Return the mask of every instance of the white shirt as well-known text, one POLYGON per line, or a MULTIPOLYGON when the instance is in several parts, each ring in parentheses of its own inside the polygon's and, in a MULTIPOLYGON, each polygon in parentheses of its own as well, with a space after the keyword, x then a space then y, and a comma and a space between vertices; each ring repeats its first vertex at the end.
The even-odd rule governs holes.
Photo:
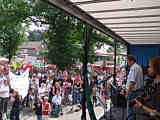
POLYGON ((46 87, 45 89, 45 87, 43 88, 40 87, 38 91, 38 92, 41 97, 45 96, 46 87))
POLYGON ((127 82, 126 87, 128 90, 129 86, 129 85, 131 81, 135 82, 135 85, 133 89, 134 90, 141 89, 139 88, 143 87, 143 73, 142 69, 139 65, 135 63, 135 64, 132 65, 130 69, 129 73, 127 77, 127 82))
POLYGON ((0 97, 4 98, 8 98, 9 96, 9 86, 8 85, 6 86, 2 84, 1 83, 0 92, 6 91, 8 91, 2 94, 0 94, 0 97))
POLYGON ((56 94, 52 99, 52 103, 56 103, 58 105, 62 104, 61 103, 61 99, 62 99, 60 95, 57 96, 56 94))

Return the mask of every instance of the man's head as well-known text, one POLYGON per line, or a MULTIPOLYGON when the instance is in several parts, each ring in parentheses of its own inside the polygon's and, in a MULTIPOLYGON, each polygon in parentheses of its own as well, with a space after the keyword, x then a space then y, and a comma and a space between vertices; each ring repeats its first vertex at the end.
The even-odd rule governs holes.
POLYGON ((127 58, 128 62, 128 66, 132 66, 135 62, 136 64, 136 61, 134 57, 135 56, 128 56, 127 58))

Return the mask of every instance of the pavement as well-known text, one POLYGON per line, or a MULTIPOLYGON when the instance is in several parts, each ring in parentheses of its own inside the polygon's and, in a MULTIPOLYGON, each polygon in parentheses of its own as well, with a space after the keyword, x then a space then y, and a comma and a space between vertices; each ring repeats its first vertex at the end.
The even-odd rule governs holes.
MULTIPOLYGON (((63 112, 64 114, 57 118, 56 118, 49 116, 49 119, 47 120, 81 120, 81 110, 77 111, 72 111, 72 112, 70 111, 71 107, 72 106, 68 106, 64 108, 63 107, 63 112)), ((27 108, 26 110, 21 111, 20 120, 37 120, 36 117, 36 115, 32 112, 28 112, 27 108)), ((95 107, 94 110, 97 118, 101 116, 102 115, 104 110, 103 109, 101 106, 97 106, 99 107, 95 107)), ((87 110, 87 120, 90 120, 90 118, 87 110)))

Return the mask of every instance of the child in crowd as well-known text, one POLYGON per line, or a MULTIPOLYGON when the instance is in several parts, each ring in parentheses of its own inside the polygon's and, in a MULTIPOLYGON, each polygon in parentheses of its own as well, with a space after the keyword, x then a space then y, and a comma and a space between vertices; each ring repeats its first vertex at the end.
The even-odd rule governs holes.
POLYGON ((43 120, 48 120, 48 115, 50 114, 51 110, 51 106, 49 102, 48 101, 48 97, 44 97, 44 100, 42 106, 42 110, 43 120))

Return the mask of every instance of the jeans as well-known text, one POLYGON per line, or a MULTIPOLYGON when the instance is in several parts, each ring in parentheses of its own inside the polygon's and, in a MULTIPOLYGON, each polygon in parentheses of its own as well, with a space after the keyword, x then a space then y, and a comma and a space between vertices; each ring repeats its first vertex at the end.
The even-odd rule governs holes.
POLYGON ((58 118, 60 111, 60 105, 55 105, 55 114, 58 118))
POLYGON ((34 95, 35 99, 36 104, 38 100, 38 91, 36 91, 34 95))
POLYGON ((73 94, 73 105, 78 104, 78 91, 74 91, 73 94))
POLYGON ((136 92, 134 91, 133 91, 128 95, 127 108, 127 113, 128 115, 127 116, 128 120, 136 120, 136 115, 135 108, 134 107, 129 105, 129 101, 134 100, 137 96, 136 92))
POLYGON ((37 115, 37 120, 42 120, 42 115, 37 115))

